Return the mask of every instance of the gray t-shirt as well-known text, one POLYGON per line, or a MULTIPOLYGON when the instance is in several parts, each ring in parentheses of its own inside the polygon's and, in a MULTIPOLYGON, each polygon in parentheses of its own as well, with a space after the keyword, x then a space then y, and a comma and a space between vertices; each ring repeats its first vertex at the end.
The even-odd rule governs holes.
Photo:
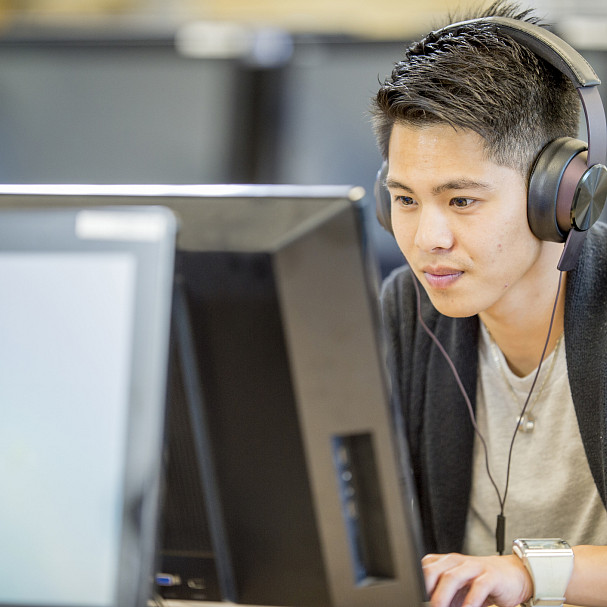
MULTIPOLYGON (((514 444, 505 510, 506 522, 506 551, 510 552, 512 540, 518 537, 563 538, 572 545, 583 544, 607 545, 607 514, 591 475, 581 438, 569 386, 564 342, 544 360, 530 403, 536 421, 533 431, 528 433, 517 432, 514 444)), ((503 497, 504 492, 509 449, 519 416, 535 375, 535 371, 523 378, 516 376, 509 368, 503 355, 481 322, 479 345, 479 368, 476 403, 477 424, 488 446, 490 470, 503 497)), ((478 555, 496 554, 495 527, 500 508, 496 492, 488 477, 481 440, 476 436, 474 447, 472 487, 463 553, 478 555)))

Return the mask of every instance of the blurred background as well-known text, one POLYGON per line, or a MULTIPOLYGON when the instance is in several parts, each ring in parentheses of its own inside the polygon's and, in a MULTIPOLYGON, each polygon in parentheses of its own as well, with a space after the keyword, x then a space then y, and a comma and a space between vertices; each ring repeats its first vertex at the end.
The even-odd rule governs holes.
MULTIPOLYGON (((257 183, 348 184, 364 186, 370 198, 380 158, 375 146, 368 113, 369 101, 402 52, 405 43, 446 22, 448 17, 480 4, 467 0, 135 0, 0 0, 0 183, 257 183)), ((521 6, 536 8, 552 27, 587 57, 603 81, 607 81, 607 2, 603 0, 521 0, 521 6)), ((401 260, 393 241, 370 219, 384 272, 401 260)))

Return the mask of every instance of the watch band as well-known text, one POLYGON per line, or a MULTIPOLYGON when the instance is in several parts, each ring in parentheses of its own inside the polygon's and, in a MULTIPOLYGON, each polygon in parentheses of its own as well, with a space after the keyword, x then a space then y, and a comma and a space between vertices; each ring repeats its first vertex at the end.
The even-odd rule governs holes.
POLYGON ((573 569, 573 552, 568 543, 560 539, 516 539, 513 544, 513 553, 519 557, 529 572, 533 582, 533 595, 528 601, 522 604, 525 607, 561 607, 565 601, 565 594, 573 569))

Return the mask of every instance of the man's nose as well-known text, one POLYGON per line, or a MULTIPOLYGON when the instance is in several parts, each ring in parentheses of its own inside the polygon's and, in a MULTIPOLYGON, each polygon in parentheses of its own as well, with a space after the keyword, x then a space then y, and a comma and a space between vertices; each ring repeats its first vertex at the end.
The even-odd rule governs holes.
POLYGON ((454 241, 454 237, 446 212, 435 204, 422 207, 419 213, 419 219, 414 241, 416 246, 420 249, 426 252, 436 252, 442 250, 449 250, 453 247, 454 241))

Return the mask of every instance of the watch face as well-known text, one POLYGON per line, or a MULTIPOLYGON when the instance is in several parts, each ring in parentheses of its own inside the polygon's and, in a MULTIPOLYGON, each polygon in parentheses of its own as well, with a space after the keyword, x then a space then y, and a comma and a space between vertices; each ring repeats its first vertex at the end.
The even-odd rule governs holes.
POLYGON ((526 550, 550 550, 569 549, 570 547, 568 543, 561 539, 522 539, 519 540, 526 550))

